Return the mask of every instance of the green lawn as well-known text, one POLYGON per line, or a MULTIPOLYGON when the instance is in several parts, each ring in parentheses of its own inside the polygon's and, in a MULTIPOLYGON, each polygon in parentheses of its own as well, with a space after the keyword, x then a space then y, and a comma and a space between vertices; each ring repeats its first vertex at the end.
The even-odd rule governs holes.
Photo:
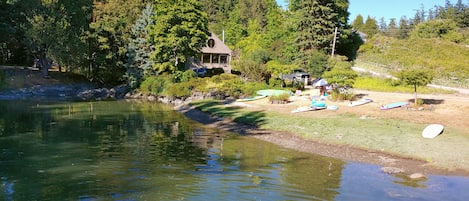
POLYGON ((213 100, 207 100, 193 103, 200 110, 211 113, 218 116, 231 118, 238 122, 247 123, 260 127, 258 128, 281 131, 287 131, 297 135, 323 142, 328 143, 344 145, 349 145, 355 147, 386 152, 391 154, 425 160, 437 166, 452 169, 458 168, 469 169, 469 136, 455 128, 445 128, 444 134, 434 139, 425 139, 421 137, 421 132, 425 126, 424 124, 418 124, 396 119, 365 118, 349 114, 345 115, 341 114, 325 118, 306 118, 289 114, 282 114, 273 112, 257 111, 253 111, 238 107, 226 106, 222 102, 213 100))

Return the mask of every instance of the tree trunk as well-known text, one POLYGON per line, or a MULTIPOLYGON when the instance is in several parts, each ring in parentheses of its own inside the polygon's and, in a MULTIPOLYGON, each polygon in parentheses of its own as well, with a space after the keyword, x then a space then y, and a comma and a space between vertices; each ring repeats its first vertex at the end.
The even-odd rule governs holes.
POLYGON ((42 75, 44 78, 48 78, 49 77, 48 74, 48 69, 49 69, 51 65, 48 59, 44 57, 41 57, 39 62, 41 66, 41 69, 42 75))
POLYGON ((39 53, 39 62, 41 69, 42 75, 44 78, 48 78, 48 69, 50 68, 51 64, 51 63, 46 57, 45 51, 43 48, 39 53))
POLYGON ((417 105, 417 85, 414 85, 414 103, 416 107, 417 105))

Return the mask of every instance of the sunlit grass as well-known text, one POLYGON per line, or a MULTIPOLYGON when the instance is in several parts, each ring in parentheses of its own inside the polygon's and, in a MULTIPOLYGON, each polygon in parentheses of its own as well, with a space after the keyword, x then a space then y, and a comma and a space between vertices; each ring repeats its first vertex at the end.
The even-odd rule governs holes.
POLYGON ((425 139, 421 137, 421 131, 427 125, 396 119, 388 119, 369 117, 365 118, 351 114, 342 114, 326 117, 320 117, 306 118, 303 116, 262 111, 254 111, 250 109, 229 106, 220 101, 209 100, 193 103, 200 110, 222 117, 233 119, 238 122, 251 124, 263 129, 289 132, 296 135, 322 142, 330 144, 344 145, 371 150, 381 151, 405 157, 410 157, 428 161, 438 166, 447 168, 458 167, 462 167, 469 168, 469 152, 460 153, 458 156, 454 156, 454 151, 449 150, 467 150, 469 143, 469 137, 457 129, 449 128, 445 129, 444 137, 440 137, 436 140, 425 139))
MULTIPOLYGON (((394 83, 398 81, 396 81, 390 80, 392 79, 387 79, 371 77, 358 77, 355 82, 354 87, 354 88, 374 91, 389 92, 412 93, 413 93, 413 86, 407 86, 394 83)), ((455 93, 454 91, 434 88, 426 87, 417 87, 417 93, 426 94, 434 93, 445 94, 455 93)))

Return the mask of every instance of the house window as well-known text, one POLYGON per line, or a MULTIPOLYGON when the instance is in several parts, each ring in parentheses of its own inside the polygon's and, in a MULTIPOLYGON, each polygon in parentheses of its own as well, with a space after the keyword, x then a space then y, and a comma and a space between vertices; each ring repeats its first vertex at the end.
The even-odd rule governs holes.
POLYGON ((228 63, 227 59, 228 61, 227 55, 220 55, 220 64, 227 64, 228 63))
POLYGON ((213 54, 212 59, 212 63, 214 63, 218 64, 219 62, 219 54, 213 54))
POLYGON ((210 54, 203 54, 202 57, 202 63, 211 63, 211 61, 210 54))
POLYGON ((214 39, 209 39, 207 42, 208 47, 213 48, 215 46, 215 42, 214 39))

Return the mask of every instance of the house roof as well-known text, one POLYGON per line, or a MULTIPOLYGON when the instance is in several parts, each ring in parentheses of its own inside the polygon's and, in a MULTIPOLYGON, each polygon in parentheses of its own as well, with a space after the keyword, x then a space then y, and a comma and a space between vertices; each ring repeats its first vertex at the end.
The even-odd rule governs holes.
POLYGON ((209 42, 207 42, 206 46, 204 46, 201 50, 202 53, 206 53, 223 54, 231 54, 231 49, 226 46, 214 33, 211 33, 211 35, 208 39, 207 41, 213 40, 214 43, 210 44, 214 46, 209 47, 209 42))

